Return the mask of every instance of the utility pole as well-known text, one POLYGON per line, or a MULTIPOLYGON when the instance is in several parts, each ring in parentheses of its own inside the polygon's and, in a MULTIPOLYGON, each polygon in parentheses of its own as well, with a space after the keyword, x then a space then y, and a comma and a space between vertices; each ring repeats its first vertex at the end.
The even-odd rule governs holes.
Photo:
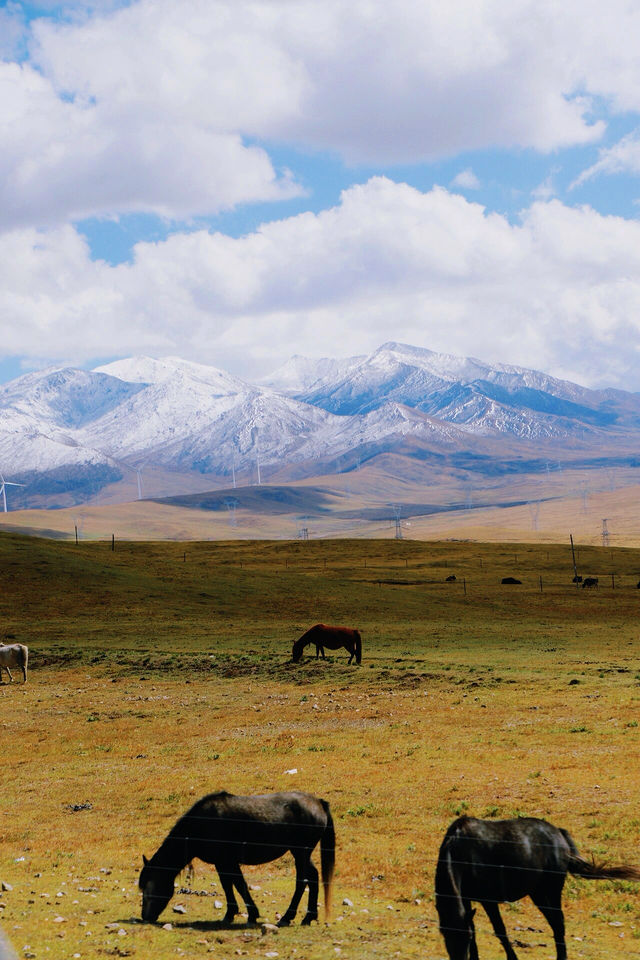
POLYGON ((602 523, 602 543, 603 547, 609 547, 609 532, 607 524, 608 520, 603 518, 602 523))
POLYGON ((574 581, 578 586, 578 578, 576 564, 574 544, 572 534, 570 534, 570 538, 572 554, 574 574, 574 581))

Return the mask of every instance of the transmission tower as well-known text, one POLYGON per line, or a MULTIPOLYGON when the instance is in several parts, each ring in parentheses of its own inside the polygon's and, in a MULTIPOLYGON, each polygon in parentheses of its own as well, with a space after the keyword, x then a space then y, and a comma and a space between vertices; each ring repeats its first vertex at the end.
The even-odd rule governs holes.
POLYGON ((236 508, 239 502, 236 498, 225 498, 225 505, 228 511, 229 517, 229 522, 232 527, 237 527, 236 508))
POLYGON ((395 539, 403 539, 400 516, 401 512, 401 506, 393 503, 392 507, 394 512, 395 526, 395 539))

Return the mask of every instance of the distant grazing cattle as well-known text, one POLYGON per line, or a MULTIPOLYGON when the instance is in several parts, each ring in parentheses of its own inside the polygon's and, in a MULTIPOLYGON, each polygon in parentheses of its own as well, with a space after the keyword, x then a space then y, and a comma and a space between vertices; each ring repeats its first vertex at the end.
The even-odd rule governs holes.
POLYGON ((572 579, 572 582, 577 584, 578 583, 582 583, 583 579, 583 577, 579 575, 575 575, 572 579))
POLYGON ((640 589, 640 580, 637 585, 637 588, 640 589))
POLYGON ((501 583, 504 584, 516 584, 521 585, 522 581, 513 577, 506 577, 502 579, 501 583))
POLYGON ((455 582, 456 580, 456 575, 452 574, 452 575, 447 576, 445 582, 455 582))
POLYGON ((23 675, 23 680, 26 684, 27 678, 28 650, 27 646, 16 643, 15 644, 3 645, 0 646, 0 682, 2 682, 2 670, 5 669, 9 676, 10 681, 13 682, 13 679, 10 668, 21 668, 23 675))
POLYGON ((598 582, 599 582, 597 577, 586 577, 582 583, 582 588, 589 588, 598 587, 598 582))

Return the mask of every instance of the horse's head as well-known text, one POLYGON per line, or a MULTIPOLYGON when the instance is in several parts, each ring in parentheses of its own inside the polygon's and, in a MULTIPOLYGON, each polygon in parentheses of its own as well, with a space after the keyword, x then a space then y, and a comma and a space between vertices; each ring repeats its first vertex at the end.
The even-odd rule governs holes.
POLYGON ((450 960, 470 960, 472 955, 471 951, 472 945, 475 941, 475 934, 473 922, 474 910, 470 910, 463 918, 458 918, 449 926, 440 916, 440 928, 450 960))
POLYGON ((155 922, 170 900, 174 892, 174 879, 170 871, 154 866, 143 856, 144 865, 139 878, 139 887, 142 893, 142 908, 141 917, 144 922, 155 922))
POLYGON ((293 645, 292 652, 292 661, 296 664, 301 658, 304 647, 304 645, 301 640, 297 640, 293 645))

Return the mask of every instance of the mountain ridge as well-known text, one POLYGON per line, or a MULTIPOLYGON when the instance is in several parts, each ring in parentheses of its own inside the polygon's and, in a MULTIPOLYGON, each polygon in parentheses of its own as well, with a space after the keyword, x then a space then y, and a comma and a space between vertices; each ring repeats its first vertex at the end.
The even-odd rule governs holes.
POLYGON ((305 477, 353 469, 359 462, 402 450, 402 456, 433 460, 433 465, 456 456, 471 465, 491 462, 530 463, 534 458, 618 457, 640 446, 640 395, 617 390, 593 390, 525 368, 439 353, 389 340, 370 354, 342 359, 293 357, 270 376, 252 384, 219 368, 174 357, 130 357, 88 371, 62 366, 27 375, 0 386, 0 462, 5 478, 26 483, 24 488, 10 488, 11 505, 30 505, 30 488, 46 503, 47 477, 51 479, 50 507, 66 482, 68 498, 82 502, 106 484, 139 477, 142 469, 162 470, 176 485, 167 495, 180 494, 181 477, 216 485, 305 477))

